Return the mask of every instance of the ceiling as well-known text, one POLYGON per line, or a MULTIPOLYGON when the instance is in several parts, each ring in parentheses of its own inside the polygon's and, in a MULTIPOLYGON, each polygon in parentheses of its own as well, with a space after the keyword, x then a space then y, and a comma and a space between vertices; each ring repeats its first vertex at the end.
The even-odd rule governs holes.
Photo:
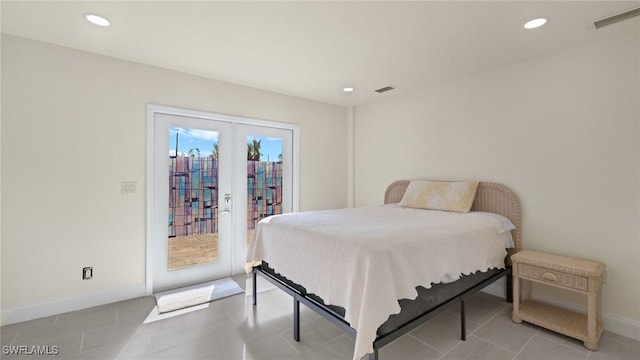
POLYGON ((638 31, 640 22, 637 18, 596 30, 593 21, 640 5, 640 1, 589 1, 409 2, 272 2, 154 1, 58 2, 2 1, 2 32, 114 57, 318 101, 345 106, 357 105, 391 97, 435 84, 519 62, 565 48, 600 39, 622 31, 638 31), (109 19, 112 25, 106 29, 86 22, 82 13, 96 13, 109 19), (523 23, 540 16, 549 18, 548 24, 535 30, 524 30, 523 23), (388 85, 397 89, 380 95, 373 91, 388 85), (354 93, 344 93, 341 89, 348 85, 357 88, 354 93))

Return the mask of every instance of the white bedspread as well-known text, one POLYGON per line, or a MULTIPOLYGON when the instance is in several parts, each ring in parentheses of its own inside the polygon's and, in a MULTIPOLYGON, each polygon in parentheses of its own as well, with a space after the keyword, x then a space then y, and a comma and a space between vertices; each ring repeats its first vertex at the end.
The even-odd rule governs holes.
POLYGON ((402 208, 389 206, 306 212, 273 216, 262 220, 258 225, 247 252, 247 270, 264 260, 279 273, 319 296, 328 304, 340 306, 346 309, 345 319, 357 331, 354 360, 372 352, 377 329, 389 316, 400 311, 398 299, 414 299, 417 295, 416 286, 421 285, 429 288, 431 283, 458 279, 461 275, 496 268, 503 268, 506 252, 503 239, 498 236, 500 225, 496 219, 481 213, 468 213, 464 214, 402 208))

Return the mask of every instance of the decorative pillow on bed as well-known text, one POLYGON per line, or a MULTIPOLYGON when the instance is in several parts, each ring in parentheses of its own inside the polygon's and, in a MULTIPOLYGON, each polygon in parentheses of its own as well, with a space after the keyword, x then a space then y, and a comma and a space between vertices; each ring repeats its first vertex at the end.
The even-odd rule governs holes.
POLYGON ((473 203, 479 182, 477 181, 436 181, 412 180, 409 184, 399 205, 403 207, 458 212, 469 212, 473 203))

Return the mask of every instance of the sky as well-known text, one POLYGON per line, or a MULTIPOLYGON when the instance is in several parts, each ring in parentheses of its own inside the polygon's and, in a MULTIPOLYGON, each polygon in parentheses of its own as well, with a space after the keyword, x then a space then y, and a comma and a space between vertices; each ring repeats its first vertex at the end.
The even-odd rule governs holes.
MULTIPOLYGON (((178 135, 178 150, 179 154, 188 154, 190 149, 194 149, 194 155, 196 148, 200 149, 200 157, 208 157, 213 152, 213 144, 218 142, 218 132, 212 131, 184 128, 170 128, 169 133, 169 155, 175 155, 176 145, 176 132, 178 135)), ((260 160, 267 161, 277 161, 279 156, 282 152, 282 139, 271 138, 267 137, 252 136, 247 139, 247 143, 253 139, 261 140, 261 146, 260 151, 262 155, 260 160)))

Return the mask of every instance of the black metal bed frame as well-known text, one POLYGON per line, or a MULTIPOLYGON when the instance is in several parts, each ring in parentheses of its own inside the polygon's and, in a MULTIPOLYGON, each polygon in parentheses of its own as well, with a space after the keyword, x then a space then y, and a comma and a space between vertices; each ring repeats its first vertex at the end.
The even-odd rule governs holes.
MULTIPOLYGON (((506 287, 506 301, 512 303, 512 270, 510 265, 506 268, 443 302, 435 306, 391 332, 377 337, 373 344, 373 353, 369 354, 369 360, 377 360, 380 348, 421 325, 428 320, 428 315, 454 301, 459 299, 460 305, 460 316, 461 340, 466 341, 465 298, 479 291, 483 288, 503 277, 507 276, 506 287)), ((300 303, 302 303, 355 338, 356 332, 342 316, 299 290, 286 283, 275 275, 263 270, 262 265, 254 266, 252 273, 253 279, 253 305, 257 306, 257 275, 259 274, 271 283, 293 297, 293 337, 295 341, 300 341, 300 303)))

